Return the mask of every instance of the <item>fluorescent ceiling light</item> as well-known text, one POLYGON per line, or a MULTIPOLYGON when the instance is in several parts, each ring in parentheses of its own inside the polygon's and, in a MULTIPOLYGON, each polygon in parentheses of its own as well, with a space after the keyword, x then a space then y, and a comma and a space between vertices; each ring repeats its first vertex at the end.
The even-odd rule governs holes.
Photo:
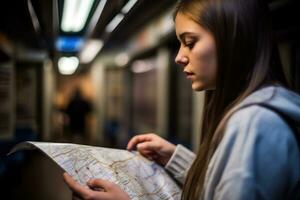
POLYGON ((64 75, 70 75, 74 73, 78 67, 79 63, 79 61, 77 57, 61 57, 58 62, 58 68, 60 73, 64 75))
POLYGON ((29 11, 33 25, 36 32, 39 32, 41 30, 39 21, 37 17, 36 13, 32 4, 31 0, 27 0, 29 1, 27 2, 29 11))
POLYGON ((80 54, 80 62, 86 64, 91 62, 96 56, 103 46, 103 41, 99 40, 90 40, 88 41, 87 41, 83 49, 80 54))
POLYGON ((121 12, 124 14, 128 13, 133 6, 135 5, 138 0, 129 0, 126 5, 122 8, 121 12))
POLYGON ((119 13, 121 14, 116 15, 113 19, 107 26, 105 30, 110 33, 111 32, 116 28, 123 19, 124 18, 124 14, 123 14, 119 13))
POLYGON ((87 34, 91 34, 95 28, 103 12, 105 6, 107 2, 107 0, 101 0, 98 4, 98 5, 94 13, 94 14, 91 19, 89 25, 87 32, 87 34))
POLYGON ((119 24, 123 19, 125 16, 136 3, 139 0, 129 0, 123 8, 122 7, 121 13, 120 13, 114 17, 112 21, 108 24, 105 30, 105 31, 109 33, 113 32, 113 31, 119 24))
POLYGON ((92 7, 94 0, 65 0, 64 3, 63 14, 61 26, 61 29, 66 32, 77 32, 81 31, 84 27, 92 7))

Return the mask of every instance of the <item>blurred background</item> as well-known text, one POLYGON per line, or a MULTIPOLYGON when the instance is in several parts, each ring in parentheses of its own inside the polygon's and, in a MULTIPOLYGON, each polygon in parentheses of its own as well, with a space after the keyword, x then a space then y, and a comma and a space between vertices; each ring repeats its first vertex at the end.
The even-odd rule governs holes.
MULTIPOLYGON (((71 199, 71 194, 63 182, 62 171, 56 164, 35 151, 17 153, 10 156, 5 156, 15 144, 25 141, 67 142, 115 148, 125 148, 129 138, 138 133, 154 132, 176 144, 180 143, 195 150, 201 134, 200 126, 204 94, 192 92, 190 83, 182 74, 182 70, 174 61, 179 45, 175 35, 172 14, 176 1, 171 0, 11 0, 0 2, 0 199, 27 199, 60 200, 71 199)), ((274 22, 273 26, 286 76, 296 91, 300 92, 300 11, 299 0, 268 0, 274 22)))

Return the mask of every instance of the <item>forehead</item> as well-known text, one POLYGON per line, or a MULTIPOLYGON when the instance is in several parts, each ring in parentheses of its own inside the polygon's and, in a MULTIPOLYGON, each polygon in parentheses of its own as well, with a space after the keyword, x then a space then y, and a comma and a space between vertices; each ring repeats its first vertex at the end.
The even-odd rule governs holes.
POLYGON ((184 14, 180 13, 179 12, 176 16, 175 21, 175 28, 177 37, 178 37, 182 34, 186 32, 191 33, 198 34, 200 34, 207 31, 200 25, 200 24, 196 22, 190 17, 184 14))

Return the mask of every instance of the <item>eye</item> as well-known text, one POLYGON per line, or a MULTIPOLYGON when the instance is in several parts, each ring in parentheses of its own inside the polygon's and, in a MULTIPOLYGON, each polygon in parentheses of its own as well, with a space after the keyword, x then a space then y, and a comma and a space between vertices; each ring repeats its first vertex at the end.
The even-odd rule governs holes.
POLYGON ((184 46, 190 48, 188 49, 192 49, 194 47, 195 43, 194 41, 188 41, 184 43, 184 46))

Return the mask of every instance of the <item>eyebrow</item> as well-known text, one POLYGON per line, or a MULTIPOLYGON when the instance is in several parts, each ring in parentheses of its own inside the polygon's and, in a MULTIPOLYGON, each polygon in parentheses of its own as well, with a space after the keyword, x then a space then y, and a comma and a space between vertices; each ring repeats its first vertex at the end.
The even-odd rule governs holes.
POLYGON ((180 40, 184 40, 185 38, 186 37, 190 35, 193 36, 195 36, 195 33, 189 32, 184 32, 179 35, 180 40))

